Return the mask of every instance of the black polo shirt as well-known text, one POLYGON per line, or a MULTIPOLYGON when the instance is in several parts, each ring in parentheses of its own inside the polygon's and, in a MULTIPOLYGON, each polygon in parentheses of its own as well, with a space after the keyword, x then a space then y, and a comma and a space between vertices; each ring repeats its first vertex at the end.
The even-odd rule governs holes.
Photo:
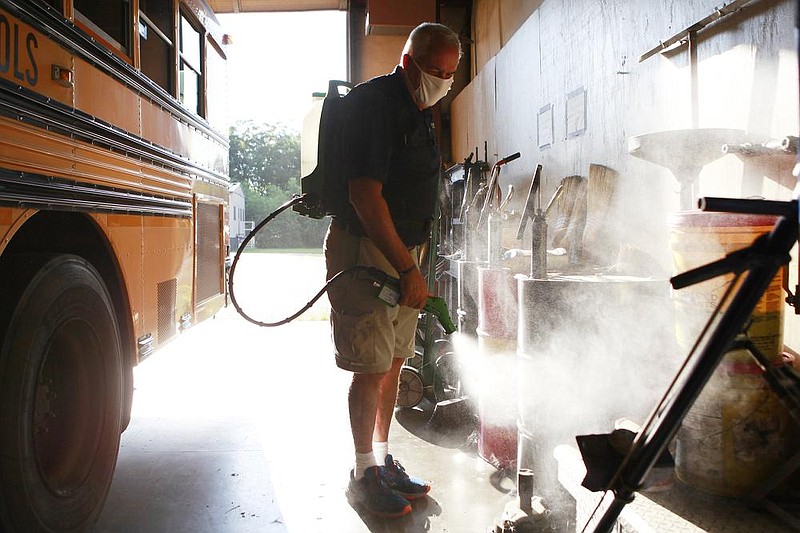
POLYGON ((342 133, 342 187, 338 192, 346 197, 339 200, 340 209, 334 215, 338 220, 363 231, 347 198, 347 183, 353 178, 367 178, 380 181, 383 185, 382 191, 399 235, 406 245, 420 244, 428 240, 430 223, 434 215, 441 155, 436 144, 431 109, 419 110, 406 87, 401 68, 397 67, 392 74, 378 77, 356 86, 344 99, 342 133))

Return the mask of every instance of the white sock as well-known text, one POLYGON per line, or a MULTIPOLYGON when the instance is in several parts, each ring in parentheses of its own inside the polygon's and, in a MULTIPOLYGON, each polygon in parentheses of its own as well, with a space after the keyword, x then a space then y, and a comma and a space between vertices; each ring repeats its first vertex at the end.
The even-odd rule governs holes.
POLYGON ((373 441, 372 443, 374 456, 376 461, 380 465, 385 465, 385 459, 388 454, 388 441, 382 442, 373 441))
POLYGON ((354 477, 357 481, 362 478, 366 469, 372 466, 376 466, 377 465, 374 454, 373 452, 369 452, 363 453, 356 452, 354 473, 354 477))

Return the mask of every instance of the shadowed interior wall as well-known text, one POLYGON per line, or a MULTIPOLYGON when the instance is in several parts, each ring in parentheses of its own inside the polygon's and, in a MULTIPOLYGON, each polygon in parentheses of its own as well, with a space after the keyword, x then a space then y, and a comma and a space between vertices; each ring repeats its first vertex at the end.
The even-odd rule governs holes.
MULTIPOLYGON (((692 105, 696 105, 697 128, 732 128, 746 131, 746 140, 755 144, 798 134, 798 82, 794 32, 794 3, 790 0, 760 0, 697 33, 696 100, 693 96, 688 46, 684 45, 640 62, 639 57, 665 40, 715 12, 720 0, 671 1, 655 0, 544 0, 540 2, 507 2, 500 0, 476 0, 473 5, 473 63, 476 73, 469 85, 454 99, 451 108, 453 162, 461 161, 477 148, 482 159, 486 142, 489 164, 519 150, 522 158, 502 168, 500 186, 515 185, 517 192, 510 206, 519 211, 537 163, 543 165, 543 197, 548 200, 563 177, 574 174, 587 176, 590 163, 606 165, 620 174, 620 186, 612 203, 609 221, 618 244, 634 247, 654 257, 668 271, 673 270, 666 222, 669 214, 679 209, 678 184, 671 170, 628 154, 629 137, 665 130, 685 130, 693 127, 692 105)), ((720 157, 704 166, 697 180, 697 196, 760 197, 778 200, 791 199, 795 180, 791 173, 793 157, 747 159, 720 152, 720 157)), ((785 337, 788 346, 800 349, 800 322, 787 307, 785 337)), ((796 272, 791 272, 790 286, 794 288, 796 272)), ((526 247, 528 232, 518 247, 526 247)))

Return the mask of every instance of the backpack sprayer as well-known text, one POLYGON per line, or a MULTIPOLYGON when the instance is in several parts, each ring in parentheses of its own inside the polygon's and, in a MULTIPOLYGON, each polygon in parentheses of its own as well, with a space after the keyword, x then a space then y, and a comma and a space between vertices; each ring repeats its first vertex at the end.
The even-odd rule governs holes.
MULTIPOLYGON (((317 219, 332 214, 330 200, 333 196, 332 192, 333 184, 329 177, 330 169, 335 168, 340 139, 335 133, 335 125, 340 123, 342 102, 343 97, 352 86, 346 82, 331 79, 323 105, 320 120, 318 148, 318 164, 312 173, 301 179, 301 196, 295 196, 270 214, 250 231, 240 245, 231 264, 228 280, 228 290, 233 304, 238 313, 249 322, 262 327, 276 327, 292 321, 308 310, 340 277, 357 272, 364 272, 371 278, 376 289, 376 298, 387 305, 396 307, 401 297, 400 280, 374 267, 355 266, 339 272, 330 279, 326 283, 306 305, 292 315, 275 322, 264 322, 253 318, 246 314, 236 300, 234 289, 234 273, 242 252, 246 246, 264 226, 285 210, 290 208, 302 215, 317 219)), ((447 305, 441 297, 429 296, 423 309, 435 317, 448 335, 457 330, 449 315, 447 305)))

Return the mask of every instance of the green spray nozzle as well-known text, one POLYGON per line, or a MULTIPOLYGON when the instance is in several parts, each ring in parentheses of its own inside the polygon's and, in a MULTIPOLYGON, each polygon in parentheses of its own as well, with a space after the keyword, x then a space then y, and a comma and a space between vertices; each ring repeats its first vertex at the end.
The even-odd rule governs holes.
POLYGON ((424 307, 425 311, 434 315, 444 329, 446 334, 451 334, 455 332, 457 328, 452 321, 449 315, 447 306, 443 298, 435 296, 429 296, 424 307))
MULTIPOLYGON (((366 270, 375 283, 378 288, 377 298, 386 304, 392 306, 397 305, 400 299, 400 280, 391 276, 384 272, 374 267, 357 267, 357 268, 366 270)), ((435 316, 447 335, 454 333, 457 329, 450 317, 446 303, 441 297, 433 296, 428 296, 423 310, 435 316)))

